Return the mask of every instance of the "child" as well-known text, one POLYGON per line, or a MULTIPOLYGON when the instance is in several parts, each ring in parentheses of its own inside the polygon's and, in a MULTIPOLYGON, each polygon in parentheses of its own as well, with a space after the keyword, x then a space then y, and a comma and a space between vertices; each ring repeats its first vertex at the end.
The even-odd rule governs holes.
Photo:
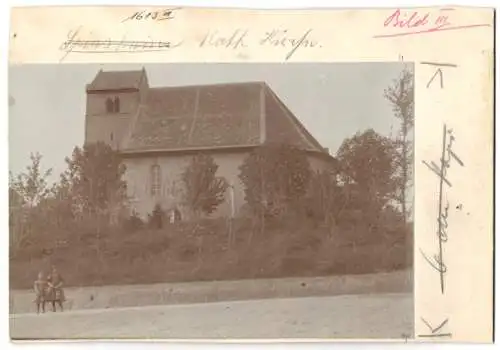
POLYGON ((56 302, 58 303, 62 312, 63 308, 63 302, 65 301, 65 297, 63 287, 64 280, 57 270, 55 266, 53 266, 52 271, 49 275, 47 279, 49 289, 48 290, 49 298, 52 303, 53 311, 56 311, 56 305, 55 307, 56 302))
POLYGON ((45 314, 45 292, 47 284, 47 282, 44 277, 43 272, 39 272, 37 280, 34 283, 34 289, 36 297, 35 301, 34 301, 37 305, 37 314, 41 313, 40 312, 40 305, 42 308, 42 310, 45 314))

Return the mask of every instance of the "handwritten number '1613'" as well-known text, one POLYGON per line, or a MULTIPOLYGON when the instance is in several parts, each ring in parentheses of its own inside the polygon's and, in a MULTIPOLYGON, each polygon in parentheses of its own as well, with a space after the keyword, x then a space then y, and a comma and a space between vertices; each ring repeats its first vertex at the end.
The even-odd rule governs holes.
POLYGON ((124 19, 122 22, 133 20, 141 21, 142 20, 149 20, 158 21, 169 20, 174 18, 174 13, 175 9, 164 9, 166 10, 149 12, 145 11, 136 12, 132 15, 124 19))

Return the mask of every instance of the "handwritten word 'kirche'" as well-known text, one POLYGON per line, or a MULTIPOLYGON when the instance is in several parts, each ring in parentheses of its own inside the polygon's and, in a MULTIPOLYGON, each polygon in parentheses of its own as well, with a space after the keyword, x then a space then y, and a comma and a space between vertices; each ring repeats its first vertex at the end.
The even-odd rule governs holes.
POLYGON ((426 161, 421 162, 439 178, 439 197, 438 204, 437 227, 437 236, 439 249, 432 259, 420 249, 421 254, 431 267, 438 271, 440 278, 441 293, 444 294, 445 289, 444 276, 447 270, 443 255, 443 243, 448 242, 448 221, 450 204, 445 198, 444 184, 451 188, 452 184, 448 176, 448 170, 451 166, 453 161, 457 164, 463 167, 464 163, 453 149, 453 143, 455 140, 452 129, 448 129, 444 124, 440 163, 439 165, 432 161, 430 163, 426 161))
POLYGON ((491 25, 480 23, 457 23, 453 18, 454 8, 442 8, 441 9, 429 11, 417 11, 419 10, 408 11, 397 9, 389 14, 381 25, 389 32, 382 34, 377 34, 373 38, 384 38, 402 36, 431 33, 443 31, 468 29, 480 27, 487 27, 491 25))

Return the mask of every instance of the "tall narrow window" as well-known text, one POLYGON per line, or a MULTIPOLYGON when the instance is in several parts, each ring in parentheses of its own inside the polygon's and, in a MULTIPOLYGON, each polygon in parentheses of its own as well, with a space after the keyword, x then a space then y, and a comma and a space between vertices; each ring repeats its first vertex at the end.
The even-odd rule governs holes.
POLYGON ((118 97, 115 97, 114 102, 114 111, 115 113, 119 113, 120 111, 120 101, 118 97))
POLYGON ((107 98, 106 101, 106 109, 107 113, 113 113, 114 109, 114 105, 112 100, 111 98, 107 98))
POLYGON ((155 164, 151 166, 151 195, 154 196, 158 195, 160 193, 161 183, 161 170, 159 164, 155 164))

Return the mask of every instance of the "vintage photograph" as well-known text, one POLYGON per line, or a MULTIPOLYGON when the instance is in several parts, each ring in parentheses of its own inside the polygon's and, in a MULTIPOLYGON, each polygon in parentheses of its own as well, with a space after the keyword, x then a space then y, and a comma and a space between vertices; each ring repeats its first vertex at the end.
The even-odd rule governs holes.
POLYGON ((413 243, 414 163, 414 64, 397 61, 333 63, 65 64, 12 65, 9 69, 9 139, 10 335, 13 340, 59 339, 375 339, 405 339, 414 337, 413 243))

